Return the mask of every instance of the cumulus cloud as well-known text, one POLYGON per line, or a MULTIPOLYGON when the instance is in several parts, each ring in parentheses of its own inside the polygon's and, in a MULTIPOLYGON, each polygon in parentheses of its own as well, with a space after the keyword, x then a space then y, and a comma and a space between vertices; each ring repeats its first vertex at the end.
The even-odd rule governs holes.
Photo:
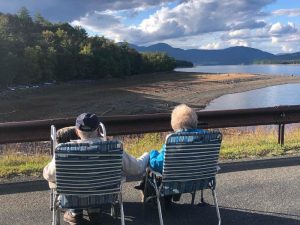
POLYGON ((0 3, 0 8, 2 12, 15 13, 24 5, 32 14, 39 12, 47 18, 53 21, 72 21, 77 19, 87 14, 95 11, 116 10, 136 9, 141 8, 158 5, 168 2, 172 2, 176 0, 90 0, 86 1, 82 0, 21 0, 23 1, 17 0, 2 0, 0 3))
POLYGON ((282 44, 281 50, 286 53, 290 53, 293 52, 294 48, 293 50, 293 47, 289 46, 288 44, 284 44, 283 46, 282 44))
POLYGON ((114 11, 106 10, 107 11, 100 12, 96 11, 92 13, 88 13, 84 16, 82 18, 81 16, 79 20, 74 20, 71 24, 71 25, 76 26, 81 26, 86 28, 94 32, 103 32, 113 27, 120 26, 121 26, 121 23, 122 17, 117 15, 114 11))
MULTIPOLYGON (((254 0, 250 1, 242 0, 225 0, 221 1, 217 0, 191 0, 187 1, 181 1, 181 3, 174 7, 163 7, 136 25, 130 26, 119 26, 111 29, 111 33, 115 33, 117 35, 130 42, 141 44, 156 41, 164 41, 164 40, 186 36, 198 35, 215 32, 245 29, 254 29, 266 26, 266 23, 261 19, 267 14, 262 12, 263 7, 275 1, 273 0, 254 0)), ((88 22, 90 19, 92 24, 94 20, 93 17, 88 15, 84 20, 78 20, 77 24, 88 27, 88 22)))
POLYGON ((248 42, 244 40, 238 39, 232 39, 228 41, 229 45, 232 46, 241 46, 248 47, 250 46, 248 42))
POLYGON ((293 17, 300 16, 300 8, 293 8, 291 9, 281 9, 273 11, 272 14, 278 16, 286 16, 293 17))
POLYGON ((205 45, 203 45, 199 48, 202 49, 220 49, 221 45, 220 42, 212 42, 214 43, 209 43, 205 45))
POLYGON ((289 33, 295 33, 297 30, 294 24, 294 23, 289 22, 287 23, 289 24, 285 25, 279 22, 276 23, 271 26, 270 31, 269 29, 270 34, 275 35, 280 35, 285 34, 285 35, 289 33))

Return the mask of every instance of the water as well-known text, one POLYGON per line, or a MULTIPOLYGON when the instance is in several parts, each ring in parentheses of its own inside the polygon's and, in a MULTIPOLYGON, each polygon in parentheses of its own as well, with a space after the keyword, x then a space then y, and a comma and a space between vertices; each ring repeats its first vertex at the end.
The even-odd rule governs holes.
POLYGON ((295 75, 300 76, 300 65, 218 65, 216 66, 197 66, 190 68, 179 68, 175 69, 176 71, 189 72, 197 72, 216 73, 247 73, 258 74, 279 75, 295 75))
POLYGON ((272 107, 282 105, 300 105, 300 84, 285 84, 283 85, 278 85, 259 89, 238 93, 224 95, 210 102, 208 106, 204 110, 217 110, 238 109, 255 108, 268 107, 272 107))

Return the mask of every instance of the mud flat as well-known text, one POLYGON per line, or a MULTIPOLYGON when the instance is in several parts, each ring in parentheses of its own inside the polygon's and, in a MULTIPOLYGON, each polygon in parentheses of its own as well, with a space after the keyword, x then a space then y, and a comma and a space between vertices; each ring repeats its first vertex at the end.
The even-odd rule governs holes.
POLYGON ((180 103, 185 103, 197 109, 202 109, 212 100, 222 95, 232 93, 246 91, 274 85, 292 83, 300 83, 300 76, 278 76, 243 74, 211 74, 179 72, 171 72, 167 73, 148 74, 136 76, 132 76, 125 79, 107 79, 95 81, 73 82, 57 84, 46 87, 2 92, 0 96, 0 122, 17 121, 69 117, 73 117, 85 111, 96 112, 99 116, 139 114, 145 114, 163 112, 168 112, 176 105, 180 103))

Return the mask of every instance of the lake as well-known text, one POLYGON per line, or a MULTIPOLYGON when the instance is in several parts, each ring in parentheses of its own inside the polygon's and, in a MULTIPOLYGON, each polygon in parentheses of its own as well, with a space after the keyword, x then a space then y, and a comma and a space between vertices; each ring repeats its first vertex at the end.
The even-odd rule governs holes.
POLYGON ((177 71, 188 72, 196 72, 217 73, 247 73, 258 74, 279 75, 300 75, 300 65, 218 65, 214 66, 197 66, 190 68, 178 68, 174 69, 177 71))
POLYGON ((217 110, 236 109, 257 108, 266 107, 270 107, 282 105, 300 105, 300 84, 286 84, 282 85, 277 85, 249 91, 238 93, 224 95, 211 101, 205 109, 206 110, 217 110))
MULTIPOLYGON (((300 105, 300 84, 287 84, 283 85, 278 85, 245 92, 239 93, 230 94, 222 96, 210 102, 208 106, 204 110, 215 110, 238 109, 255 108, 266 107, 270 107, 282 105, 300 105)), ((191 72, 225 73, 246 73, 257 74, 280 75, 291 75, 300 76, 300 65, 218 65, 216 66, 198 66, 191 68, 177 68, 176 71, 191 72)))

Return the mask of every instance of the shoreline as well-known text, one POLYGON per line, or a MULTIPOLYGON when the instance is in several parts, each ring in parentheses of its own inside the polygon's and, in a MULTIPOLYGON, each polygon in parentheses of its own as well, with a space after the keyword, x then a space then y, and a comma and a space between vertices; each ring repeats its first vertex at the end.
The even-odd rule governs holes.
MULTIPOLYGON (((240 93, 261 89, 268 87, 276 86, 280 85, 293 84, 299 84, 300 82, 297 78, 297 80, 293 80, 293 82, 289 81, 290 80, 285 81, 285 79, 278 79, 274 80, 270 80, 270 83, 266 84, 262 84, 258 83, 248 87, 246 86, 238 87, 227 92, 222 94, 217 95, 217 93, 213 99, 207 101, 203 109, 204 109, 214 100, 225 95, 240 93)), ((259 74, 253 74, 251 75, 260 76, 267 76, 265 75, 259 74)), ((268 76, 274 77, 276 76, 271 75, 267 75, 268 76)), ((286 76, 283 75, 279 77, 286 77, 286 76)), ((293 76, 288 76, 288 77, 292 77, 293 76)), ((279 75, 275 75, 277 76, 279 75)))
POLYGON ((209 102, 223 95, 247 91, 276 85, 292 83, 300 83, 300 76, 290 76, 242 74, 214 74, 186 72, 169 72, 167 73, 160 73, 139 75, 131 76, 125 79, 108 79, 98 80, 94 82, 87 82, 61 83, 41 88, 11 91, 0 97, 0 103, 2 107, 0 109, 0 122, 33 120, 42 119, 73 117, 85 111, 96 112, 99 116, 143 114, 170 112, 175 106, 181 103, 185 103, 198 110, 204 109, 209 102))

